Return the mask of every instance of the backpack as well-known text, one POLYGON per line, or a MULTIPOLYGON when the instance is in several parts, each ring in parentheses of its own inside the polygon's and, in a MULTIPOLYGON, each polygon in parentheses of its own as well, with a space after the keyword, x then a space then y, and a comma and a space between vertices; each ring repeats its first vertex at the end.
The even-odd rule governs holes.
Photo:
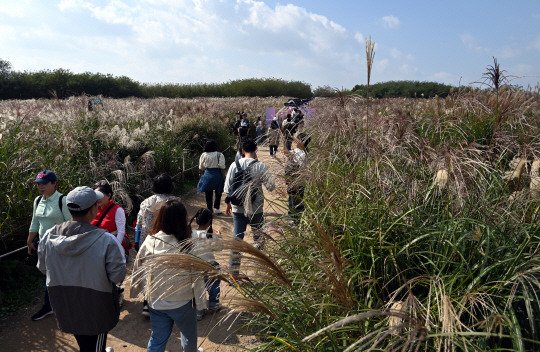
POLYGON ((293 121, 291 121, 289 122, 283 126, 283 133, 286 138, 291 139, 296 132, 298 125, 293 121))
MULTIPOLYGON (((230 200, 233 205, 238 206, 243 206, 246 199, 246 195, 248 191, 248 188, 252 186, 251 184, 252 178, 249 170, 253 164, 257 163, 259 161, 254 160, 247 165, 245 169, 243 169, 237 159, 236 162, 236 168, 230 190, 230 200)), ((253 202, 256 198, 258 192, 251 192, 251 201, 253 202)))

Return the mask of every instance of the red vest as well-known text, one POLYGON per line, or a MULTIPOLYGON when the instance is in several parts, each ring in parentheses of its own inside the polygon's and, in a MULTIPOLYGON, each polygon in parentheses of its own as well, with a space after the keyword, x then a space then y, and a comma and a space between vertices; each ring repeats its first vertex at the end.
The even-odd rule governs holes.
MULTIPOLYGON (((99 228, 104 229, 110 233, 112 233, 117 230, 115 219, 116 211, 120 206, 116 204, 107 212, 99 227, 99 228)), ((109 207, 113 202, 111 199, 108 204, 103 207, 98 207, 98 213, 95 219, 91 223, 95 226, 101 218, 103 214, 109 207)))

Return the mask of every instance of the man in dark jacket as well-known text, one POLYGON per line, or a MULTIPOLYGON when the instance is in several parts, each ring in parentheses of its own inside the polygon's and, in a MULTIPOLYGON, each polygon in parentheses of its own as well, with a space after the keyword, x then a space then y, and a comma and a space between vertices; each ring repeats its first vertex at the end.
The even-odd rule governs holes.
POLYGON ((81 351, 104 351, 108 332, 117 325, 120 309, 116 284, 121 283, 126 274, 126 265, 122 247, 113 235, 91 224, 97 213, 97 200, 103 197, 103 194, 88 187, 77 187, 66 196, 67 206, 72 216, 71 220, 55 226, 45 233, 38 246, 38 267, 45 275, 52 308, 56 316, 59 328, 64 332, 74 334, 81 351))

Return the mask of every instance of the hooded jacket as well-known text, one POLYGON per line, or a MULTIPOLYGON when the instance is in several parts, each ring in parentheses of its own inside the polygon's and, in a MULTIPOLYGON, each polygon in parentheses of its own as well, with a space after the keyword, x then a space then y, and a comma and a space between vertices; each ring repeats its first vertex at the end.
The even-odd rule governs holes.
POLYGON ((117 288, 113 283, 121 283, 126 274, 126 266, 122 248, 113 235, 88 223, 72 221, 67 221, 52 228, 45 233, 38 247, 38 267, 46 276, 46 283, 52 307, 56 315, 59 327, 63 332, 82 335, 96 335, 110 331, 118 323, 120 311, 117 288))

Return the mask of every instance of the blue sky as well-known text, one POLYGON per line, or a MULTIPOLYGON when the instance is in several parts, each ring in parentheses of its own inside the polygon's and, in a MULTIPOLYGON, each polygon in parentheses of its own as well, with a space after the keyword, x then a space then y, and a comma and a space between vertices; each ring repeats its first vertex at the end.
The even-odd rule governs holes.
POLYGON ((142 83, 216 83, 245 78, 276 78, 307 82, 314 88, 327 85, 339 89, 367 83, 365 41, 370 36, 376 44, 371 83, 393 80, 433 81, 455 85, 467 85, 479 80, 495 56, 508 75, 517 76, 511 83, 526 86, 540 83, 540 0, 503 1, 499 0, 440 1, 292 0, 287 1, 223 0, 117 0, 104 1, 70 0, 52 1, 0 0, 0 58, 9 61, 16 71, 33 71, 62 68, 76 73, 97 72, 130 77, 142 83))

